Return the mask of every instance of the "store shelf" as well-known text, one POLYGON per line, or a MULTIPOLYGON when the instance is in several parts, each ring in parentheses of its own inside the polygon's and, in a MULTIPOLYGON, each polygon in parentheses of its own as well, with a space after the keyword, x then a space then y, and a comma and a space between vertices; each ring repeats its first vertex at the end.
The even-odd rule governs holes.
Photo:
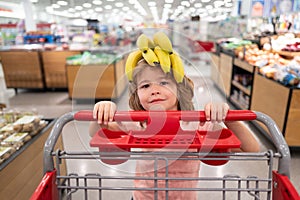
POLYGON ((42 63, 40 57, 40 53, 37 51, 16 50, 14 51, 1 51, 0 54, 6 84, 7 88, 27 88, 40 89, 44 89, 45 84, 44 83, 42 67, 42 63))
MULTIPOLYGON (((300 126, 299 120, 300 112, 299 102, 300 100, 300 89, 287 87, 273 80, 267 78, 259 74, 255 73, 254 79, 252 96, 251 105, 251 110, 263 112, 271 117, 275 121, 278 126, 280 130, 284 135, 287 142, 289 146, 300 146, 300 136, 298 133, 300 126)), ((265 128, 265 125, 260 127, 265 128)))
POLYGON ((66 58, 70 56, 80 54, 80 51, 45 51, 41 52, 43 63, 44 74, 46 87, 49 88, 66 88, 68 87, 67 82, 66 69, 65 65, 66 61, 66 58))
MULTIPOLYGON (((55 120, 49 118, 49 124, 44 128, 36 135, 18 150, 15 152, 6 160, 0 165, 0 193, 1 199, 17 200, 22 199, 29 199, 39 184, 42 179, 43 175, 43 150, 45 142, 50 133, 52 127, 53 127, 55 120)), ((63 149, 62 137, 59 137, 56 145, 59 149, 63 149)), ((66 166, 64 161, 63 166, 62 174, 66 174, 66 166)))
POLYGON ((219 70, 220 62, 220 56, 214 53, 211 53, 212 64, 211 65, 211 78, 214 83, 220 88, 221 88, 219 81, 220 81, 219 78, 220 73, 219 75, 220 68, 219 70))
POLYGON ((253 73, 255 69, 255 66, 252 65, 247 62, 237 58, 235 58, 234 61, 234 65, 235 65, 251 73, 253 73))
POLYGON ((82 65, 84 66, 76 65, 67 65, 67 77, 69 97, 73 99, 114 99, 119 97, 124 91, 127 85, 124 76, 125 72, 124 65, 124 58, 113 63, 108 65, 104 64, 94 65, 82 65))
POLYGON ((238 82, 234 80, 232 80, 232 84, 240 90, 249 96, 251 95, 251 90, 247 88, 246 88, 241 84, 238 82))
POLYGON ((274 51, 277 53, 282 56, 292 58, 296 56, 300 56, 300 52, 296 52, 284 51, 274 51))
POLYGON ((242 110, 248 110, 248 107, 247 106, 243 106, 239 101, 232 97, 229 98, 231 102, 232 103, 237 107, 242 110))
POLYGON ((227 98, 230 94, 231 84, 232 75, 233 61, 233 57, 224 53, 220 53, 220 68, 219 66, 220 78, 221 78, 220 83, 224 83, 221 85, 224 85, 224 91, 222 91, 226 94, 227 98))

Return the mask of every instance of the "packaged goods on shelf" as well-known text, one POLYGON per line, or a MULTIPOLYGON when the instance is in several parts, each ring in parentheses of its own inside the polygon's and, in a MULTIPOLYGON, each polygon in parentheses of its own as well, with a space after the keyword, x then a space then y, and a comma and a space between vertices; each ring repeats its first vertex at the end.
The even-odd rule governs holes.
POLYGON ((23 144, 31 139, 31 136, 26 132, 18 132, 16 133, 15 133, 11 135, 5 139, 1 142, 1 146, 8 147, 14 147, 14 148, 18 149, 23 145, 25 145, 23 144))
POLYGON ((41 120, 40 119, 38 116, 23 116, 23 117, 19 119, 15 122, 13 124, 14 130, 18 132, 31 132, 37 129, 38 129, 41 120))
POLYGON ((16 151, 11 147, 4 147, 0 146, 0 164, 5 160, 14 152, 16 151))
POLYGON ((42 116, 38 115, 34 112, 28 111, 21 111, 14 109, 9 110, 3 110, 1 114, 1 120, 3 125, 0 129, 0 154, 2 155, 0 158, 0 163, 1 163, 10 156, 9 155, 18 150, 32 138, 48 124, 48 122, 42 119, 42 116))
POLYGON ((0 129, 0 134, 4 136, 4 137, 13 133, 14 132, 14 128, 13 124, 9 123, 11 124, 6 124, 5 126, 0 129))

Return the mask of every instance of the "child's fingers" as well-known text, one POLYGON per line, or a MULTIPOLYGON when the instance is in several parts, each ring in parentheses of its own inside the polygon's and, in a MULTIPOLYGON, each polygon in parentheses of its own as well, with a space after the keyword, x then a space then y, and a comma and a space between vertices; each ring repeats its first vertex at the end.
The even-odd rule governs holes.
POLYGON ((93 118, 96 119, 97 119, 98 109, 99 105, 97 104, 95 104, 93 110, 93 118))
POLYGON ((229 109, 229 106, 226 102, 223 106, 223 119, 222 120, 224 121, 228 113, 229 109))
POLYGON ((218 113, 217 106, 214 104, 212 104, 211 107, 211 114, 210 119, 213 123, 214 122, 217 120, 217 111, 218 113))
POLYGON ((109 103, 110 104, 106 104, 104 108, 104 112, 103 121, 105 125, 107 125, 109 120, 110 120, 111 116, 111 104, 109 103))
POLYGON ((207 121, 210 121, 211 119, 211 104, 206 104, 205 109, 205 116, 207 121))
POLYGON ((102 124, 103 119, 103 115, 104 109, 102 104, 101 103, 98 107, 98 116, 97 117, 99 125, 100 124, 102 124))
POLYGON ((110 122, 113 121, 114 113, 115 115, 116 108, 115 104, 111 104, 110 112, 109 117, 110 115, 109 120, 110 122))
POLYGON ((224 115, 223 109, 223 105, 222 104, 218 104, 216 105, 217 109, 216 107, 217 112, 216 115, 217 116, 216 121, 218 122, 222 122, 224 115))
POLYGON ((220 122, 224 121, 228 112, 229 108, 228 104, 226 103, 210 103, 205 106, 205 112, 206 120, 209 121, 216 122, 220 122))

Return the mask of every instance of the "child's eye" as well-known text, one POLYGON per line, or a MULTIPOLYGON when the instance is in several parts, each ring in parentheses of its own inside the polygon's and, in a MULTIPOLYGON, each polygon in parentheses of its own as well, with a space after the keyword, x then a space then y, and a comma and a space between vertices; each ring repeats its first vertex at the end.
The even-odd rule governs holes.
POLYGON ((150 87, 150 84, 144 84, 140 86, 141 89, 145 89, 150 87))
POLYGON ((167 85, 169 83, 166 81, 162 81, 161 80, 160 85, 167 85))

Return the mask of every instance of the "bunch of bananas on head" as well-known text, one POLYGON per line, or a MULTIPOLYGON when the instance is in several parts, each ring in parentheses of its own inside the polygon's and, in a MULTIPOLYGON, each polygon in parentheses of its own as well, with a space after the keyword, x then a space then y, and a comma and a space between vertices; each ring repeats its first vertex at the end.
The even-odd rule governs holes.
POLYGON ((158 32, 153 35, 153 41, 144 34, 142 34, 138 37, 137 42, 138 50, 134 51, 135 52, 130 53, 127 59, 125 67, 125 71, 127 75, 129 81, 132 81, 133 77, 132 76, 133 70, 136 66, 139 60, 144 58, 147 63, 152 66, 159 64, 164 72, 167 73, 171 72, 171 67, 172 69, 173 75, 177 83, 182 83, 184 76, 184 70, 183 63, 179 55, 173 51, 172 44, 166 34, 162 32, 158 32))

